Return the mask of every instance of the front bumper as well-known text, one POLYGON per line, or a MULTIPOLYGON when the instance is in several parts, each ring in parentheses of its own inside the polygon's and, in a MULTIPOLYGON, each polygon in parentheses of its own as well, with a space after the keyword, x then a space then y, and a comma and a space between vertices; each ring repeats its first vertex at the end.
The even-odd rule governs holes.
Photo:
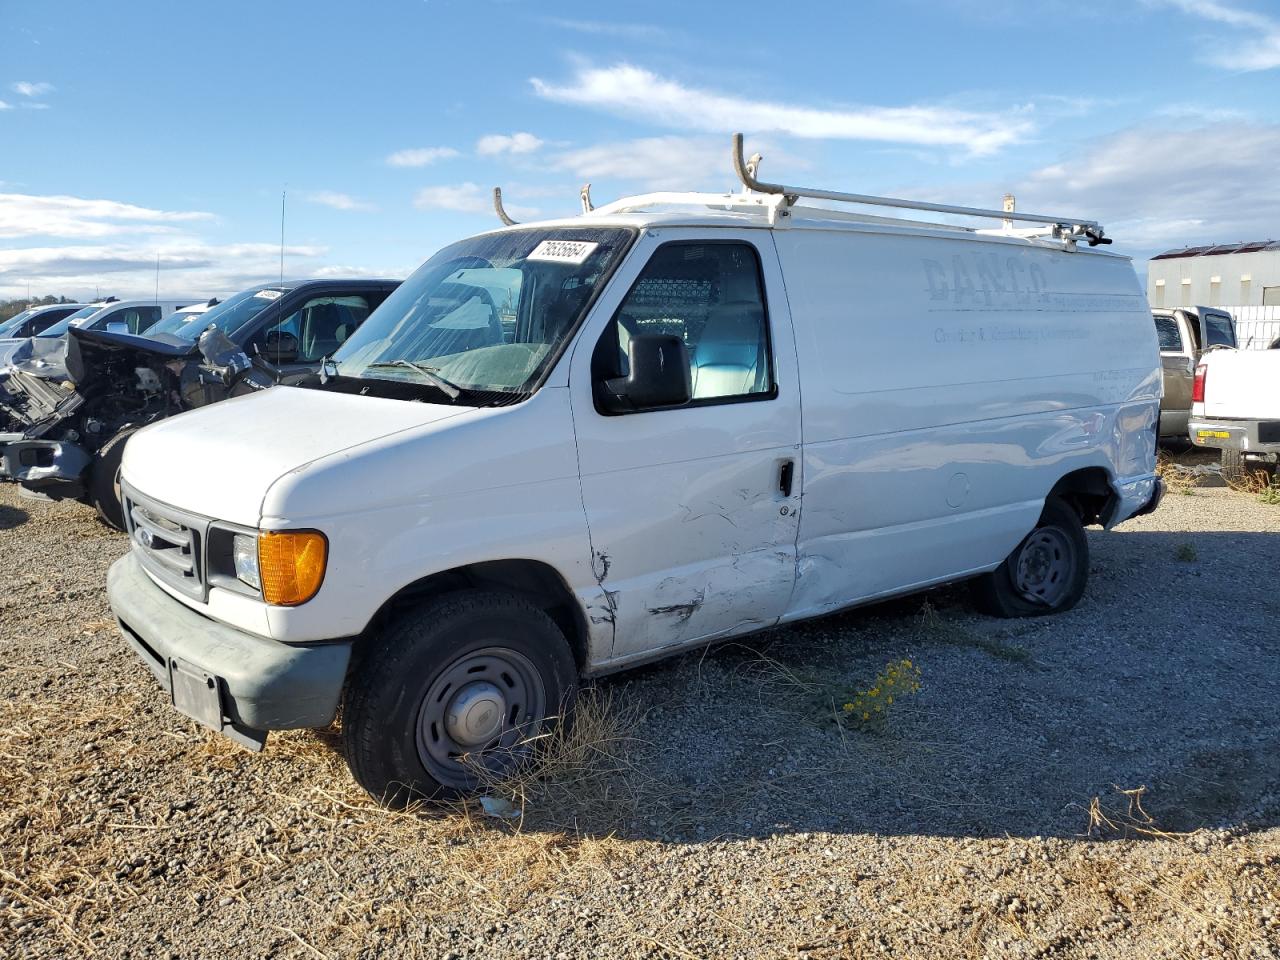
POLYGON ((23 434, 0 434, 0 479, 19 482, 30 489, 59 498, 74 498, 82 496, 93 455, 78 443, 25 438, 23 434))
POLYGON ((299 646, 254 636, 201 616, 165 592, 148 576, 132 552, 111 565, 107 580, 108 597, 122 634, 169 695, 176 708, 212 728, 250 747, 260 748, 265 740, 265 731, 328 726, 335 716, 351 653, 351 641, 299 646), (188 693, 192 676, 208 684, 212 709, 192 709, 188 693))
POLYGON ((1193 444, 1197 446, 1238 451, 1253 459, 1275 463, 1280 453, 1280 421, 1266 421, 1222 418, 1210 419, 1200 417, 1189 420, 1188 434, 1193 444))

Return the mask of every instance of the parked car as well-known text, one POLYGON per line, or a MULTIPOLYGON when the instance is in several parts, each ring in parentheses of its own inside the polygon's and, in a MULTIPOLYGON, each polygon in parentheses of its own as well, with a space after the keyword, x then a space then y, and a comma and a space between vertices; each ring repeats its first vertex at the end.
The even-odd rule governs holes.
POLYGON ((998 616, 1032 616, 1070 609, 1084 593, 1089 566, 1085 524, 1112 526, 1156 506, 1162 487, 1154 472, 1161 368, 1151 316, 1129 259, 1091 249, 1106 240, 1097 224, 1017 214, 1042 228, 980 230, 888 220, 799 205, 805 189, 759 182, 741 159, 744 194, 659 194, 617 201, 576 218, 513 226, 453 243, 426 261, 337 352, 322 374, 142 429, 127 445, 121 477, 132 550, 110 569, 107 590, 122 633, 183 713, 255 749, 273 729, 328 726, 341 702, 345 755, 357 781, 387 803, 466 792, 507 765, 571 709, 580 677, 607 673, 716 641, 951 581, 976 578, 975 596, 998 616))
POLYGON ((101 318, 120 314, 122 307, 92 315, 84 326, 72 325, 62 349, 13 364, 0 403, 10 420, 9 434, 0 434, 0 475, 53 498, 79 498, 94 505, 106 523, 124 527, 116 478, 125 443, 136 429, 167 416, 314 371, 397 285, 397 280, 315 280, 253 287, 187 320, 173 332, 152 333, 148 327, 129 333, 108 331, 101 318))
POLYGON ((1222 474, 1229 480, 1240 480, 1249 472, 1266 471, 1274 476, 1280 456, 1280 350, 1215 350, 1203 357, 1195 373, 1189 429, 1190 440, 1197 446, 1221 450, 1222 474))
MULTIPOLYGON (((184 307, 148 328, 145 332, 148 337, 153 337, 159 334, 173 334, 189 324, 201 318, 206 313, 220 302, 217 298, 211 298, 209 301, 184 307)), ((108 331, 112 332, 128 332, 126 331, 108 331)))
POLYGON ((1170 310, 1158 309, 1152 311, 1160 347, 1163 387, 1160 416, 1160 439, 1174 439, 1185 442, 1192 401, 1192 387, 1196 366, 1205 351, 1215 347, 1236 347, 1236 338, 1233 318, 1229 312, 1201 306, 1193 309, 1184 308, 1170 310))
POLYGON ((192 303, 194 298, 155 300, 119 300, 112 298, 81 307, 36 334, 24 339, 0 340, 0 383, 7 372, 7 366, 24 361, 38 369, 50 360, 56 368, 65 349, 64 337, 70 329, 93 330, 113 330, 121 332, 142 333, 161 319, 192 303))
POLYGON ((51 304, 31 307, 0 323, 0 340, 23 339, 35 336, 54 323, 82 309, 86 305, 80 304, 51 304))

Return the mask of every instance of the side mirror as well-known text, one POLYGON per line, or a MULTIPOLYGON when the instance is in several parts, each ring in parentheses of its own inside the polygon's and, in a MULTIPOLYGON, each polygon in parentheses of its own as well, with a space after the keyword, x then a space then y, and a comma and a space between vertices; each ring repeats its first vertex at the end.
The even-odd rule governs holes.
POLYGON ((110 333, 123 334, 128 334, 130 331, 127 323, 123 321, 113 321, 106 324, 105 331, 110 333))
POLYGON ((628 350, 630 369, 629 376, 606 379, 601 382, 600 399, 602 408, 609 413, 624 413, 653 408, 678 406, 688 403, 692 395, 691 375, 688 352, 682 337, 666 334, 636 334, 631 337, 628 350))
POLYGON ((289 363, 297 360, 300 349, 299 339, 295 335, 286 331, 271 330, 266 333, 264 353, 267 359, 274 364, 289 363))
POLYGON ((208 366, 221 369, 220 376, 229 377, 248 368, 251 364, 249 357, 217 327, 211 324, 200 336, 197 341, 197 347, 208 366))

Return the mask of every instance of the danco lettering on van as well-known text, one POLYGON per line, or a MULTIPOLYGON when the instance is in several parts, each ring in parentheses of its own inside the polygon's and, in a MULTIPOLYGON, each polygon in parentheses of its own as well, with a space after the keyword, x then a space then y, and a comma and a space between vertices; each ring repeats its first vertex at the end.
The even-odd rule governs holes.
POLYGON ((996 253, 968 253, 953 255, 948 263, 932 259, 921 260, 931 303, 946 303, 950 307, 977 306, 994 309, 1023 309, 1032 306, 1049 304, 1048 281, 1040 263, 1025 264, 1019 256, 1003 257, 996 253))

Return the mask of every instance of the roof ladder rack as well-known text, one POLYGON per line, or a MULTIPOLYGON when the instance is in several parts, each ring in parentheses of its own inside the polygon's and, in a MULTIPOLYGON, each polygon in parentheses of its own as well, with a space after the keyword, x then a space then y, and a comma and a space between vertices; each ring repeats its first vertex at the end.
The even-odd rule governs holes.
POLYGON ((800 197, 850 203, 934 212, 944 214, 1048 225, 1052 227, 1055 237, 1073 242, 1084 238, 1091 246, 1112 243, 1111 239, 1105 237, 1103 228, 1098 222, 1020 212, 967 207, 793 186, 761 181, 755 176, 760 158, 754 155, 749 163, 744 156, 742 133, 734 133, 733 138, 732 158, 735 171, 746 189, 761 193, 782 195, 790 207, 800 197))

